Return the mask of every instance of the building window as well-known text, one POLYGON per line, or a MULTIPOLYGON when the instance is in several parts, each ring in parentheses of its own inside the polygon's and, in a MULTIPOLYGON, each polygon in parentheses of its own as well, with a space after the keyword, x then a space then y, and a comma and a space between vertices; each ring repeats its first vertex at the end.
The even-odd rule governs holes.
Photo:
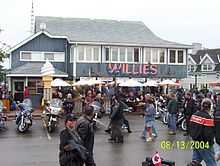
POLYGON ((202 71, 212 71, 213 69, 213 65, 211 64, 203 64, 202 67, 202 71))
POLYGON ((46 60, 53 61, 54 59, 54 53, 44 53, 44 60, 46 60))
POLYGON ((170 56, 169 63, 175 63, 176 61, 176 50, 170 50, 170 56))
POLYGON ((43 84, 42 80, 34 79, 32 80, 31 78, 28 82, 29 93, 32 95, 41 94, 43 94, 43 84))
POLYGON ((144 51, 144 62, 146 63, 150 63, 151 61, 151 49, 149 48, 145 48, 144 51))
POLYGON ((133 62, 133 48, 127 48, 127 62, 133 62))
POLYGON ((196 70, 196 66, 194 65, 188 65, 188 72, 194 72, 196 70))
POLYGON ((91 63, 99 62, 100 58, 100 47, 92 46, 78 46, 78 62, 82 62, 91 63))
POLYGON ((22 52, 21 55, 20 60, 31 60, 31 52, 22 52))
POLYGON ((86 59, 85 60, 89 62, 92 61, 92 48, 90 47, 86 47, 86 59))
POLYGON ((169 63, 174 64, 184 64, 185 63, 184 56, 185 58, 184 54, 184 50, 176 50, 172 49, 174 50, 169 50, 169 63))
POLYGON ((178 63, 183 63, 184 61, 183 51, 182 50, 178 50, 178 63))
POLYGON ((139 62, 140 53, 140 49, 138 48, 134 48, 134 62, 139 62))
POLYGON ((159 49, 159 63, 165 63, 165 50, 163 49, 159 49))
POLYGON ((20 56, 20 61, 44 61, 48 60, 54 62, 65 62, 65 53, 63 52, 46 52, 30 51, 21 51, 20 56))
POLYGON ((93 57, 94 61, 99 61, 99 48, 93 48, 93 57))
POLYGON ((151 56, 152 54, 152 63, 158 63, 158 49, 152 49, 151 54, 152 52, 151 56))
POLYGON ((110 61, 109 54, 109 48, 107 46, 105 49, 105 61, 110 61))
POLYGON ((111 58, 112 62, 118 62, 118 48, 112 47, 111 50, 111 55, 112 57, 111 58))
POLYGON ((126 58, 126 49, 124 48, 119 48, 119 58, 120 56, 119 61, 121 62, 125 62, 126 58))
POLYGON ((79 61, 83 61, 84 59, 84 47, 79 46, 78 49, 78 59, 79 61))

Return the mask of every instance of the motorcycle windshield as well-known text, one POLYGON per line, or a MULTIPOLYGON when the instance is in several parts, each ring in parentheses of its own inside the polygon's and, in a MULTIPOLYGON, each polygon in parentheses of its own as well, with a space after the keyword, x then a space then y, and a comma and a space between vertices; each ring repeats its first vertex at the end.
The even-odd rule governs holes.
POLYGON ((52 99, 50 103, 50 105, 51 107, 60 108, 62 107, 62 101, 60 99, 54 98, 56 99, 52 99))
POLYGON ((21 103, 24 110, 30 110, 31 112, 32 108, 32 103, 30 99, 24 99, 22 103, 21 103))

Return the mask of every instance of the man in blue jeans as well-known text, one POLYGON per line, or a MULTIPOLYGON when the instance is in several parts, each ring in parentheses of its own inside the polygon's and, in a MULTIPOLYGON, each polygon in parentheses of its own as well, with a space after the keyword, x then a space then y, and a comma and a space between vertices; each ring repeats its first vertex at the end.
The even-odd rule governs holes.
POLYGON ((201 163, 203 160, 206 164, 206 166, 217 166, 215 159, 215 155, 213 146, 214 142, 215 131, 214 130, 214 119, 209 115, 212 103, 213 102, 209 99, 207 98, 203 99, 203 100, 201 104, 201 109, 192 115, 190 120, 189 129, 189 133, 193 140, 193 143, 198 145, 193 147, 193 151, 192 160, 198 162, 196 163, 201 163))
POLYGON ((171 93, 170 96, 170 100, 167 107, 169 113, 168 116, 168 122, 169 134, 171 135, 175 135, 176 133, 176 119, 178 111, 178 105, 175 94, 173 93, 171 93))

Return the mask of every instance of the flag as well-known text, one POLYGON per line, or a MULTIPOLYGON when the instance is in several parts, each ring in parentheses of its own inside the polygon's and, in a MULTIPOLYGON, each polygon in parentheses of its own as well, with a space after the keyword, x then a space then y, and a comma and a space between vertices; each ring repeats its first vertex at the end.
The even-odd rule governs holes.
POLYGON ((152 159, 154 166, 162 166, 161 158, 160 157, 158 152, 156 152, 152 158, 152 159))

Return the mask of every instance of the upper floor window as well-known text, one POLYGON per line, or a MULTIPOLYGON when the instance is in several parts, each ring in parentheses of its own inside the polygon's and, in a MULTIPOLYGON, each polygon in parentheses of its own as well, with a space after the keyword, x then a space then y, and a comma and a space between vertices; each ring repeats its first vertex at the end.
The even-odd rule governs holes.
POLYGON ((78 62, 88 62, 86 63, 93 62, 99 62, 100 60, 100 47, 92 46, 79 46, 77 47, 78 53, 77 55, 78 59, 77 58, 78 62))
POLYGON ((196 68, 196 65, 188 65, 188 72, 195 72, 196 68))
POLYGON ((185 50, 181 50, 171 49, 169 51, 169 57, 168 57, 170 65, 171 64, 185 64, 185 50))
POLYGON ((212 71, 213 69, 213 64, 203 64, 202 67, 202 71, 212 71))
POLYGON ((151 50, 151 57, 152 61, 151 62, 155 64, 158 64, 163 63, 161 64, 165 63, 165 49, 161 49, 153 48, 151 50))
POLYGON ((151 61, 151 49, 149 48, 144 48, 144 62, 146 63, 150 63, 151 61))
POLYGON ((44 61, 48 60, 54 62, 64 62, 65 60, 65 53, 63 52, 46 52, 30 51, 21 51, 20 54, 20 61, 44 61))
POLYGON ((105 47, 105 51, 104 51, 105 53, 104 58, 105 56, 104 61, 107 62, 117 62, 121 63, 126 62, 134 62, 139 63, 141 58, 140 57, 141 53, 140 55, 140 48, 128 47, 129 48, 123 47, 105 47))

